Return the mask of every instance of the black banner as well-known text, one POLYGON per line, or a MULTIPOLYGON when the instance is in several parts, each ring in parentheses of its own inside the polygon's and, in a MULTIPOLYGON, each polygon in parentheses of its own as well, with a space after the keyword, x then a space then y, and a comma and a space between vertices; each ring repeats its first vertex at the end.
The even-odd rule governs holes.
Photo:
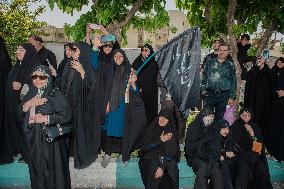
POLYGON ((160 73, 165 85, 166 86, 174 101, 184 115, 188 116, 190 108, 198 106, 198 104, 200 93, 200 72, 201 50, 201 45, 200 30, 197 26, 184 32, 178 36, 174 38, 160 49, 158 51, 155 57, 159 67, 160 73))

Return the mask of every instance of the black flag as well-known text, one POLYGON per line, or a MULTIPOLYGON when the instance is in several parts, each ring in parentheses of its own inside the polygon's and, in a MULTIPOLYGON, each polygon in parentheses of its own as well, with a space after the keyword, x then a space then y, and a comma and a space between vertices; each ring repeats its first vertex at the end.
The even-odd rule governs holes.
POLYGON ((161 76, 165 85, 179 109, 184 115, 188 116, 190 107, 196 107, 198 104, 200 93, 200 71, 201 51, 201 47, 200 30, 197 26, 184 32, 178 36, 174 38, 160 49, 157 53, 155 57, 158 64, 161 76))

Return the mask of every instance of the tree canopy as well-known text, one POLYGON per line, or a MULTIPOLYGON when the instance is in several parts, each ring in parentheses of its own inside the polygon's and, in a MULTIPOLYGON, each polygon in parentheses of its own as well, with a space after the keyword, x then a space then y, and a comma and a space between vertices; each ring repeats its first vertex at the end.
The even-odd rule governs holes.
POLYGON ((0 33, 4 38, 7 44, 9 53, 13 60, 18 45, 22 43, 27 41, 27 37, 31 34, 41 34, 40 28, 46 23, 37 21, 37 17, 44 11, 44 7, 41 6, 32 11, 30 9, 30 4, 38 1, 36 0, 12 0, 10 1, 0 1, 0 33))
MULTIPOLYGON (((73 26, 66 24, 65 26, 65 30, 68 36, 73 38, 75 40, 82 40, 85 36, 86 27, 87 23, 95 23, 104 25, 107 29, 109 31, 124 39, 126 39, 125 33, 131 24, 135 28, 139 29, 143 29, 150 32, 155 32, 155 30, 163 27, 167 26, 174 31, 173 27, 169 26, 169 17, 165 7, 166 0, 108 0, 93 0, 91 11, 87 12, 88 13, 82 15, 73 26)), ((74 10, 80 11, 84 5, 89 5, 90 2, 87 0, 68 0, 70 1, 62 0, 48 0, 49 4, 51 8, 56 4, 59 8, 65 12, 72 14, 74 10)))
MULTIPOLYGON (((234 16, 234 25, 232 29, 235 36, 239 36, 244 33, 252 33, 257 31, 257 27, 261 23, 263 29, 269 30, 265 39, 262 38, 259 42, 259 45, 263 43, 267 43, 269 38, 273 31, 282 32, 283 34, 284 26, 284 0, 278 0, 267 1, 251 0, 250 1, 244 0, 237 0, 237 4, 236 9, 234 16)), ((221 32, 226 35, 228 34, 227 19, 227 13, 229 4, 229 0, 202 0, 198 1, 190 0, 176 0, 177 7, 188 11, 187 17, 191 25, 199 25, 201 29, 202 33, 202 42, 204 46, 209 46, 214 39, 218 37, 221 32)))

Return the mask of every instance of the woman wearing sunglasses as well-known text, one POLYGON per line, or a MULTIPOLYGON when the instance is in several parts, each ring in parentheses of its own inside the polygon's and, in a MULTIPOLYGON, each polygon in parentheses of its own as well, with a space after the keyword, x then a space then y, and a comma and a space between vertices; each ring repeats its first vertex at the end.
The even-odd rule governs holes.
POLYGON ((71 120, 71 109, 66 99, 58 89, 53 88, 52 75, 48 67, 41 65, 34 68, 30 76, 32 80, 32 84, 20 107, 19 119, 22 120, 23 124, 24 135, 27 143, 28 151, 28 162, 31 184, 32 189, 71 189, 71 183, 69 169, 69 165, 68 152, 64 135, 51 143, 46 140, 45 128, 54 126, 58 124, 62 125, 69 124, 71 120))
POLYGON ((17 61, 8 76, 7 83, 5 113, 6 120, 5 124, 9 134, 9 140, 13 154, 16 155, 20 152, 22 156, 18 161, 22 163, 27 162, 27 155, 26 144, 24 140, 23 134, 23 130, 17 118, 16 110, 21 103, 20 96, 22 99, 27 92, 30 85, 32 81, 30 75, 32 70, 35 66, 40 65, 40 61, 36 50, 34 46, 30 44, 26 43, 19 46, 17 50, 17 61))

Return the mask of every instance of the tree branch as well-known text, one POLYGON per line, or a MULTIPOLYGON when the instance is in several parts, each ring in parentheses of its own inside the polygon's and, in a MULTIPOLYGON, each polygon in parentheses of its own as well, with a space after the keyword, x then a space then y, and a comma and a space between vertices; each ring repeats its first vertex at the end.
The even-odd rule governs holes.
POLYGON ((257 50, 257 55, 260 55, 265 48, 269 41, 270 37, 271 37, 273 32, 275 28, 275 26, 273 22, 271 20, 269 24, 265 29, 266 29, 264 33, 263 34, 260 39, 257 47, 258 51, 257 50))
POLYGON ((212 22, 211 8, 212 6, 212 0, 208 0, 208 2, 204 12, 205 18, 208 22, 212 22))
POLYGON ((110 24, 107 26, 107 30, 113 33, 117 36, 119 40, 121 39, 120 34, 120 30, 128 24, 132 18, 136 13, 137 12, 138 12, 144 0, 137 0, 136 2, 129 11, 127 15, 124 20, 125 21, 120 22, 114 21, 110 24))

